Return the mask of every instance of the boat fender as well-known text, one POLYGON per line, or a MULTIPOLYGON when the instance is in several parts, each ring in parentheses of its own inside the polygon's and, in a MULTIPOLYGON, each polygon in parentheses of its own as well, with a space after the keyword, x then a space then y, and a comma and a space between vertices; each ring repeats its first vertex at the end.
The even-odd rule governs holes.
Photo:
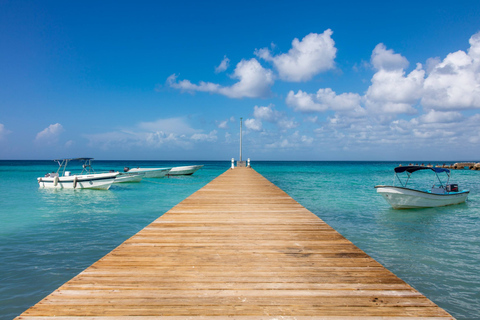
POLYGON ((57 186, 59 179, 58 175, 57 177, 56 175, 54 178, 54 186, 57 186))
POLYGON ((78 181, 77 176, 75 176, 73 182, 73 188, 75 189, 77 185, 77 179, 78 181))

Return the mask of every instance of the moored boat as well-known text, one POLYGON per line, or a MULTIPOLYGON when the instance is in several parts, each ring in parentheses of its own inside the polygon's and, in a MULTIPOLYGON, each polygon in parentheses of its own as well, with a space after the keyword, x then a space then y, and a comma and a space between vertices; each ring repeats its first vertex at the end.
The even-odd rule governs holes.
POLYGON ((48 173, 43 177, 36 178, 40 187, 45 188, 72 189, 109 189, 109 188, 119 174, 119 172, 95 173, 91 165, 92 158, 76 158, 72 159, 65 159, 55 160, 59 165, 57 172, 48 173), (79 161, 83 163, 82 167, 83 169, 81 173, 76 175, 72 175, 71 172, 65 169, 70 161, 79 161))
POLYGON ((123 172, 130 173, 143 173, 145 178, 161 178, 168 174, 171 169, 172 168, 131 168, 125 167, 123 172))
POLYGON ((395 209, 421 208, 447 206, 465 202, 469 194, 468 190, 459 191, 457 184, 449 184, 450 174, 450 170, 445 168, 437 168, 421 166, 401 166, 394 169, 395 174, 394 179, 396 178, 400 182, 401 186, 389 185, 376 185, 377 193, 381 194, 390 205, 395 209), (436 182, 429 190, 422 190, 407 188, 407 184, 410 178, 411 174, 420 170, 430 170, 434 172, 438 180, 438 185, 436 182), (437 174, 444 173, 449 177, 447 181, 444 185, 437 174), (407 178, 404 184, 398 175, 400 173, 407 173, 407 178))
POLYGON ((185 175, 191 175, 204 166, 205 165, 194 165, 190 166, 186 166, 174 167, 166 174, 170 176, 185 175))
POLYGON ((114 183, 136 183, 141 182, 141 181, 145 175, 144 173, 119 173, 116 177, 114 181, 114 183))

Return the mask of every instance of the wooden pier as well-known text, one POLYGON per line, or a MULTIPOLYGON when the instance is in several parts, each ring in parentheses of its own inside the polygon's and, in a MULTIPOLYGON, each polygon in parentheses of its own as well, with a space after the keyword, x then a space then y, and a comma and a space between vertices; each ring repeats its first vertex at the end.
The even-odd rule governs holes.
POLYGON ((454 319, 449 314, 389 271, 281 190, 251 168, 237 168, 227 171, 170 210, 144 229, 22 314, 16 319, 70 319, 77 318, 102 319, 300 319, 454 319))

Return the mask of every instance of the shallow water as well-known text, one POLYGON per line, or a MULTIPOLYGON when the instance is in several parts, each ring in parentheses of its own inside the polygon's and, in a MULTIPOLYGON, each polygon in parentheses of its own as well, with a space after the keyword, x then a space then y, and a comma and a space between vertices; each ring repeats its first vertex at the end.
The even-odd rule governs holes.
MULTIPOLYGON (((399 163, 385 162, 252 162, 252 167, 322 219, 398 276, 414 287, 458 319, 480 319, 480 238, 477 233, 480 228, 480 171, 452 171, 452 181, 471 191, 468 203, 449 207, 414 210, 394 210, 378 195, 373 187, 378 184, 392 184, 393 168, 399 163)), ((228 169, 230 162, 201 162, 206 166, 192 176, 157 179, 144 179, 141 183, 113 185, 109 190, 51 190, 39 189, 35 178, 57 169, 53 161, 0 161, 0 289, 0 319, 12 319, 66 282, 194 192, 228 169)), ((113 169, 122 171, 124 166, 167 167, 194 164, 194 162, 96 161, 93 167, 98 171, 113 169)))

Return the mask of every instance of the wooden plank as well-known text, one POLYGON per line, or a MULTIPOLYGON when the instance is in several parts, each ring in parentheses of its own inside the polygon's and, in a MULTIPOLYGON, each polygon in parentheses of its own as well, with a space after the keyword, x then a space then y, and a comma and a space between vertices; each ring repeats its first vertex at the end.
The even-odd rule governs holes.
POLYGON ((281 190, 249 167, 229 170, 183 201, 114 250, 22 314, 16 319, 63 319, 82 318, 109 320, 114 319, 233 319, 360 319, 454 319, 449 314, 389 271, 281 190))

